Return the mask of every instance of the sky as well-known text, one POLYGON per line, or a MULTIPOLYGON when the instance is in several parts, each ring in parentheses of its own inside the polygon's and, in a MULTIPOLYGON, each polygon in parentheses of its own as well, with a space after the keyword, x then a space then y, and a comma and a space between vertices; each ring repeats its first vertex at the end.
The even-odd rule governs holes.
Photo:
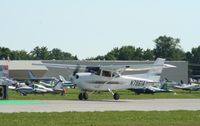
POLYGON ((98 55, 104 55, 115 47, 119 47, 129 45, 146 49, 148 48, 153 49, 155 46, 154 40, 162 35, 170 36, 181 40, 180 44, 184 51, 189 51, 194 47, 198 47, 200 44, 200 0, 97 0, 21 0, 0 0, 0 46, 9 48, 12 50, 23 50, 30 51, 37 46, 46 46, 50 50, 57 47, 63 51, 69 52, 73 55, 77 55, 79 59, 83 59, 91 57, 95 57, 98 55))

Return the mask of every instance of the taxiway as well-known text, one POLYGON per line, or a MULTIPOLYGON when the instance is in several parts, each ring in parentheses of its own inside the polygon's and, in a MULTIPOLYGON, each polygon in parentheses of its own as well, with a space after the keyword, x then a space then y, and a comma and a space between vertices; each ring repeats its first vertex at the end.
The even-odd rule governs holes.
POLYGON ((112 100, 107 100, 89 101, 69 100, 35 100, 40 102, 38 103, 40 104, 0 104, 0 112, 6 113, 19 112, 56 112, 75 111, 81 112, 92 111, 127 111, 131 110, 144 111, 155 111, 153 110, 159 111, 180 110, 200 110, 200 99, 154 99, 130 100, 122 99, 118 101, 112 100))

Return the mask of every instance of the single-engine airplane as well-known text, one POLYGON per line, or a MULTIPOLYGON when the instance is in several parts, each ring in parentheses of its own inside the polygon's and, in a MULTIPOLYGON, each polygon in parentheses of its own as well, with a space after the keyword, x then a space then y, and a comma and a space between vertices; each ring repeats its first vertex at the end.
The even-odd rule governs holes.
POLYGON ((163 68, 168 68, 175 67, 175 66, 168 64, 164 64, 165 59, 160 58, 156 58, 158 59, 153 63, 155 64, 148 64, 128 65, 103 65, 93 66, 79 65, 59 64, 51 64, 47 63, 41 64, 32 64, 35 65, 44 65, 48 67, 74 69, 73 75, 71 79, 73 84, 78 85, 76 86, 80 89, 80 93, 78 96, 79 100, 87 100, 88 96, 87 92, 90 91, 108 91, 112 94, 114 99, 117 100, 121 97, 120 96, 116 91, 114 94, 113 90, 124 89, 129 89, 139 87, 143 87, 151 83, 158 82, 160 81, 160 75, 162 71, 163 68), (143 70, 148 70, 147 72, 143 74, 123 75, 122 74, 123 72, 128 71, 145 71, 143 70), (80 72, 80 70, 85 70, 84 72, 80 72))

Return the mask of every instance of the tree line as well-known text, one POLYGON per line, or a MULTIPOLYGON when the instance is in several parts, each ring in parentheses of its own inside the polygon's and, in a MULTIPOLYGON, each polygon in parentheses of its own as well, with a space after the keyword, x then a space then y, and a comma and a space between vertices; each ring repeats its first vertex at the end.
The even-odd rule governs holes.
POLYGON ((122 46, 121 48, 115 47, 117 48, 114 48, 105 55, 102 56, 100 55, 96 57, 90 58, 87 59, 89 60, 154 60, 159 57, 161 58, 165 58, 167 60, 172 61, 177 60, 181 61, 182 60, 189 61, 189 63, 191 63, 200 64, 200 46, 192 48, 191 51, 185 52, 180 45, 180 39, 167 36, 163 35, 165 36, 161 36, 154 40, 155 46, 155 48, 153 49, 144 49, 139 47, 137 48, 134 46, 122 46))
MULTIPOLYGON (((119 48, 117 47, 114 48, 105 55, 100 55, 96 57, 87 58, 86 60, 154 60, 158 57, 163 58, 165 58, 170 61, 177 60, 185 60, 190 62, 191 63, 200 64, 200 46, 192 48, 191 51, 186 52, 181 48, 180 44, 180 40, 181 39, 168 36, 163 35, 165 36, 160 36, 154 40, 155 46, 153 49, 144 49, 139 47, 131 46, 133 45, 127 46, 123 46, 119 48)), ((45 46, 41 46, 43 47, 36 46, 32 51, 28 52, 24 50, 11 50, 8 48, 4 47, 0 47, 0 59, 5 59, 8 57, 12 60, 63 60, 78 60, 78 57, 68 52, 65 52, 57 48, 55 48, 49 51, 47 47, 45 46)))
POLYGON ((49 51, 47 47, 45 46, 41 46, 43 47, 36 46, 32 51, 28 52, 24 50, 11 50, 8 48, 4 47, 0 47, 0 59, 4 59, 17 60, 76 60, 78 59, 76 55, 74 57, 71 53, 65 52, 57 48, 55 48, 49 51))

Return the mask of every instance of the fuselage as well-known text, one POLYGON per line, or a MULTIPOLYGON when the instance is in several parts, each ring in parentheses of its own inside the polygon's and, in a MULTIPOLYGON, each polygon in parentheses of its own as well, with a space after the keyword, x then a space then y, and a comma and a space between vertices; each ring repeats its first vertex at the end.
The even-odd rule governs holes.
POLYGON ((146 79, 141 78, 132 76, 127 76, 123 75, 106 77, 107 76, 101 76, 91 73, 83 72, 85 73, 77 73, 75 77, 74 82, 77 86, 78 88, 82 90, 93 91, 107 91, 108 89, 113 90, 123 89, 127 89, 139 87, 144 87, 145 85, 153 82, 152 80, 146 79))

